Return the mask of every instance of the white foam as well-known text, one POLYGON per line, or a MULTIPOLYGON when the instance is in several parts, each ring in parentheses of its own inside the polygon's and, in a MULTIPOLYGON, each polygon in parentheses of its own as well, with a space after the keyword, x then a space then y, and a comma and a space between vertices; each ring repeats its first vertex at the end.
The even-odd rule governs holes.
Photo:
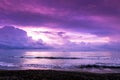
POLYGON ((17 66, 12 63, 2 62, 1 63, 0 61, 0 66, 3 67, 14 67, 17 66))

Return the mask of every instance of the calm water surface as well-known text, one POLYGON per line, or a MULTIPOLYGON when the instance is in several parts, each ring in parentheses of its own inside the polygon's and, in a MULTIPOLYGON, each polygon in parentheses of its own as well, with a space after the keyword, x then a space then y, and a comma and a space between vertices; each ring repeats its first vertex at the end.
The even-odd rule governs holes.
POLYGON ((120 66, 120 52, 114 52, 104 51, 84 52, 70 52, 60 51, 62 52, 48 51, 32 50, 0 50, 0 69, 77 69, 79 66, 84 65, 97 65, 114 66, 120 66))

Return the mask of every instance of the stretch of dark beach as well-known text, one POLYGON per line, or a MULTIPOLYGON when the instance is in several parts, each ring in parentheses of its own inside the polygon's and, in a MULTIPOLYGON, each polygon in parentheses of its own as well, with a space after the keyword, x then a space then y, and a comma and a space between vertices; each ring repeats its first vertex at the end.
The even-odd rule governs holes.
POLYGON ((67 71, 49 70, 0 70, 0 80, 120 80, 120 73, 99 73, 83 72, 67 71))

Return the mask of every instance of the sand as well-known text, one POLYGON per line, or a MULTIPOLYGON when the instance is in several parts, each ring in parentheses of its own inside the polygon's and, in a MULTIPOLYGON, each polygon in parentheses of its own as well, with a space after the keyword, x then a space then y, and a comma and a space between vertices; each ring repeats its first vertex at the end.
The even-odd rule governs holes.
POLYGON ((84 72, 80 72, 64 71, 48 70, 0 70, 0 80, 120 80, 120 73, 96 73, 84 72))

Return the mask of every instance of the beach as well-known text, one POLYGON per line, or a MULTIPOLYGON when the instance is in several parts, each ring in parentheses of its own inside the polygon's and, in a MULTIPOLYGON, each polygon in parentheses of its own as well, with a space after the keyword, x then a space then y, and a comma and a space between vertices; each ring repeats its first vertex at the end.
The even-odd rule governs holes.
POLYGON ((0 80, 120 80, 120 55, 118 51, 118 53, 112 52, 59 52, 41 51, 17 50, 1 50, 0 53, 0 80))
POLYGON ((49 70, 0 70, 0 80, 120 80, 120 73, 99 73, 83 72, 67 71, 49 70))

